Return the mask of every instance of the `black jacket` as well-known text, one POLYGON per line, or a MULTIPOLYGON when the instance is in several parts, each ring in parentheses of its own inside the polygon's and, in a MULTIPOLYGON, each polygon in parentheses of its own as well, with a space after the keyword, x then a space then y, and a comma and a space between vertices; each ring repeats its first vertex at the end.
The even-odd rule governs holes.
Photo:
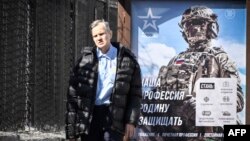
MULTIPOLYGON (((83 51, 82 57, 78 61, 75 67, 74 67, 70 76, 69 85, 69 90, 67 96, 66 119, 66 138, 76 138, 83 133, 88 134, 91 120, 92 120, 92 112, 94 107, 97 84, 98 70, 98 59, 96 53, 96 48, 86 47, 83 51)), ((139 118, 142 92, 141 87, 141 74, 139 65, 136 60, 134 56, 130 50, 116 43, 111 44, 118 49, 117 64, 117 69, 115 81, 114 86, 111 97, 112 105, 111 103, 112 124, 111 128, 121 133, 124 133, 126 123, 130 123, 136 126, 139 118)))

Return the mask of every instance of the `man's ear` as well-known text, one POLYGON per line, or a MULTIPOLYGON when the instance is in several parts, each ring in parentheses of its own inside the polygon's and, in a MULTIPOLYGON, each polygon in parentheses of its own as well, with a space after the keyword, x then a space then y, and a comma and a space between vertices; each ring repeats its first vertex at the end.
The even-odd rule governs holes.
POLYGON ((110 29, 109 35, 110 33, 110 39, 112 39, 113 33, 110 29))

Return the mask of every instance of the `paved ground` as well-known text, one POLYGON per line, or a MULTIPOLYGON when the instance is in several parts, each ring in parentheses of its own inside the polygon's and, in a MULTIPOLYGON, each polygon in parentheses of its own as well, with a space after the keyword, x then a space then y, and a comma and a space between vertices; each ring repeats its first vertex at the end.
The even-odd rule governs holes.
POLYGON ((55 132, 45 133, 38 131, 28 131, 10 132, 6 132, 0 131, 0 141, 65 141, 65 133, 63 132, 55 132))

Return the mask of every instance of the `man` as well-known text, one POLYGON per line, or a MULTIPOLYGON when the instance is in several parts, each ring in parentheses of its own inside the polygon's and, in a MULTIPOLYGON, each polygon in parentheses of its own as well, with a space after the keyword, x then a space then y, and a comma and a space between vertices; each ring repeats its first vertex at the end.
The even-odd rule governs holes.
MULTIPOLYGON (((159 72, 159 78, 161 82, 161 87, 157 88, 158 91, 180 91, 184 92, 184 96, 183 100, 173 101, 166 101, 171 105, 168 111, 169 116, 174 116, 181 117, 182 121, 182 126, 170 126, 164 131, 169 132, 192 133, 201 133, 202 136, 205 133, 209 133, 218 132, 223 133, 223 129, 219 127, 195 127, 195 111, 196 101, 195 82, 200 78, 210 78, 214 77, 227 78, 235 78, 238 80, 237 89, 237 112, 241 112, 244 106, 243 94, 242 90, 240 86, 240 79, 234 62, 230 60, 226 52, 222 48, 216 47, 212 47, 211 44, 212 39, 215 39, 218 35, 219 30, 219 26, 217 22, 217 16, 210 8, 203 6, 194 6, 187 9, 183 14, 180 26, 182 30, 182 34, 187 43, 188 43, 189 47, 186 51, 182 52, 170 60, 167 66, 162 66, 159 72)), ((206 137, 194 138, 182 138, 178 137, 171 140, 179 140, 183 141, 187 140, 192 141, 206 140, 206 137)), ((224 140, 221 138, 211 138, 208 140, 224 140)))
POLYGON ((81 136, 81 141, 119 141, 123 140, 123 136, 129 138, 133 136, 135 131, 135 127, 137 124, 140 113, 141 97, 142 92, 141 87, 141 74, 139 65, 131 51, 123 46, 122 46, 117 43, 111 43, 112 34, 108 22, 101 20, 95 20, 90 26, 93 40, 96 46, 95 48, 85 48, 81 57, 78 61, 71 74, 69 84, 69 91, 67 97, 66 126, 66 139, 74 140, 81 136))

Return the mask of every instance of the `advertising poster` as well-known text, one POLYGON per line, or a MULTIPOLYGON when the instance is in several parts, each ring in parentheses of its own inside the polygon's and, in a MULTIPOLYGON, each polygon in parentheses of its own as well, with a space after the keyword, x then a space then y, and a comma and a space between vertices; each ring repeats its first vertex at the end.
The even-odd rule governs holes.
POLYGON ((143 99, 141 107, 141 114, 137 130, 136 139, 140 141, 197 141, 201 140, 212 141, 218 141, 223 140, 223 126, 231 124, 245 124, 246 90, 246 1, 242 0, 234 1, 230 1, 223 0, 214 2, 210 0, 196 0, 192 1, 184 0, 177 1, 171 0, 131 0, 132 10, 131 14, 132 20, 132 49, 137 56, 142 72, 143 99))

